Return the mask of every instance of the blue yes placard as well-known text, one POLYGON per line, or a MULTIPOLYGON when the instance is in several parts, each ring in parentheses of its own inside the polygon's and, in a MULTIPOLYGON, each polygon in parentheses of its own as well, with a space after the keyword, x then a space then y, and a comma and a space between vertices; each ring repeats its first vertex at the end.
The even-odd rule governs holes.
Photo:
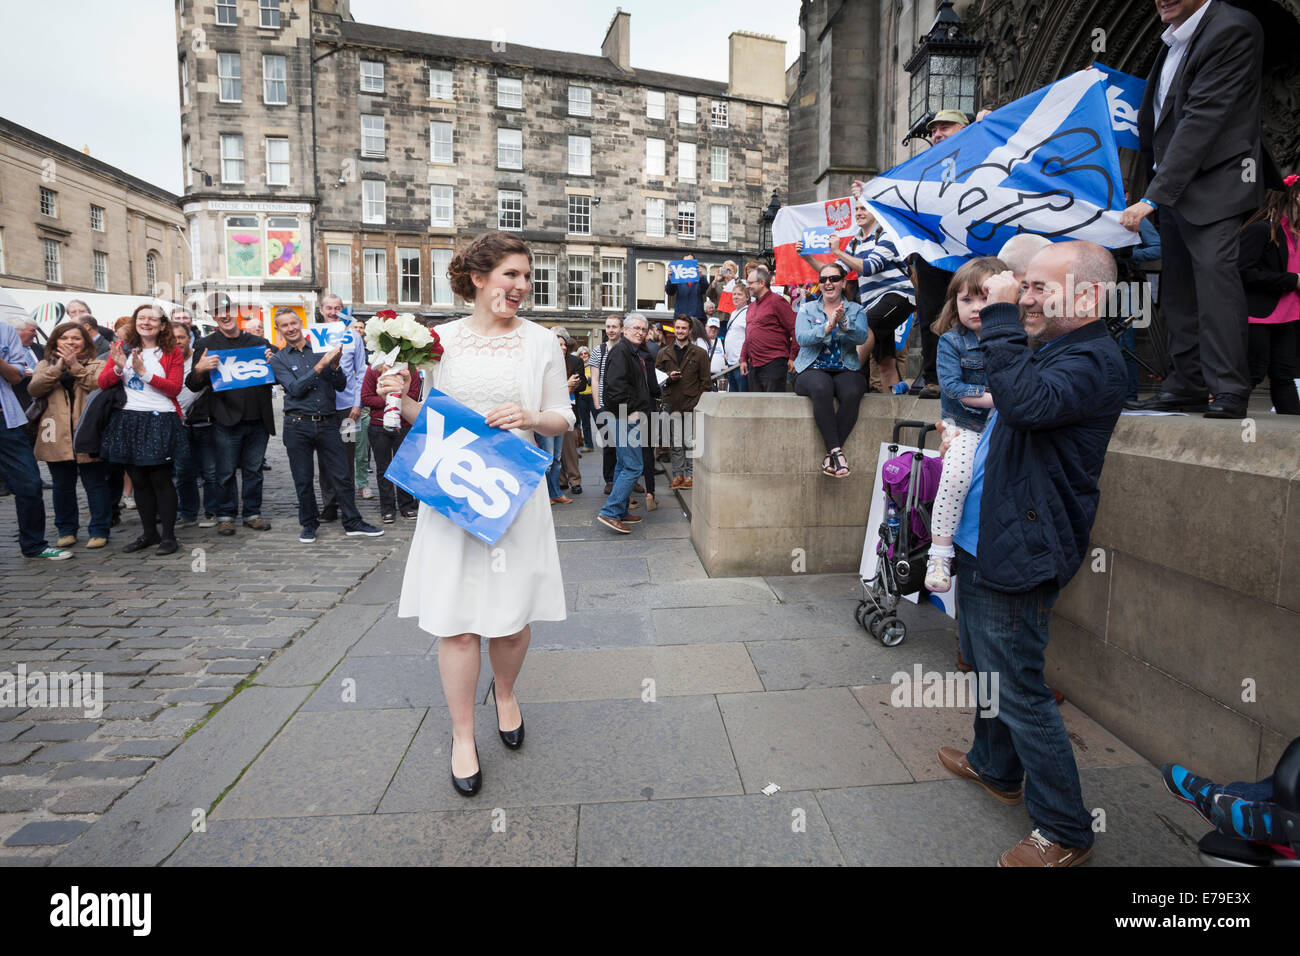
POLYGON ((218 358, 220 363, 217 368, 210 370, 209 374, 214 391, 224 391, 262 385, 274 384, 275 378, 266 360, 264 347, 254 346, 245 348, 229 350, 213 350, 208 353, 218 358))
POLYGON ((698 281, 699 277, 699 266, 695 260, 671 260, 668 266, 668 282, 675 284, 679 284, 698 281))
POLYGON ((349 325, 341 320, 336 322, 310 326, 306 330, 310 337, 311 344, 316 351, 327 351, 336 345, 348 346, 354 343, 356 338, 349 325))
POLYGON ((811 227, 803 230, 801 236, 804 254, 810 254, 827 253, 831 251, 836 234, 835 230, 830 227, 811 227))
POLYGON ((418 416, 385 473, 385 477, 490 546, 509 529, 520 509, 542 481, 551 459, 536 446, 507 431, 487 426, 482 416, 436 389, 430 389, 418 416))

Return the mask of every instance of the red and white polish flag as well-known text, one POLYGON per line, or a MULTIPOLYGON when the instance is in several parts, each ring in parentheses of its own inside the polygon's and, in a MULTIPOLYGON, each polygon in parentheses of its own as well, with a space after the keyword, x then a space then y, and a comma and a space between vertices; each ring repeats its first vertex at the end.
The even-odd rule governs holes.
POLYGON ((776 270, 772 285, 786 286, 818 281, 818 270, 809 265, 804 256, 822 265, 838 261, 831 249, 831 242, 843 250, 857 231, 851 198, 845 197, 825 201, 781 207, 773 223, 772 234, 776 258, 776 270), (803 240, 803 256, 796 251, 796 243, 803 240))

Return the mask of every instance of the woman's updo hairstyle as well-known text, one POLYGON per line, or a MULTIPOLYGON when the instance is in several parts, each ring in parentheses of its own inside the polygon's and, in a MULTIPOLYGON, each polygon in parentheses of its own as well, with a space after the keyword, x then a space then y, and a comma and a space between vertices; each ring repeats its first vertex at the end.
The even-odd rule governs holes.
POLYGON ((453 292, 466 301, 474 301, 477 291, 471 276, 472 271, 487 276, 508 256, 516 254, 525 255, 532 262, 531 252, 526 244, 517 238, 502 232, 489 232, 475 239, 468 247, 457 252, 450 261, 447 273, 453 292))

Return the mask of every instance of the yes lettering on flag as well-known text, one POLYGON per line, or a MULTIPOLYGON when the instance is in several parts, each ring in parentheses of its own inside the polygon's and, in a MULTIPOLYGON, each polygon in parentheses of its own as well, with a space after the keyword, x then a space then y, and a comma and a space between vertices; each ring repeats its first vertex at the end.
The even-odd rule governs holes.
POLYGON ((954 271, 972 256, 995 255, 1006 241, 1018 233, 1038 234, 1054 241, 1089 240, 1111 249, 1134 244, 1139 238, 1119 223, 1126 205, 1104 74, 1092 69, 1077 72, 1005 106, 926 151, 871 180, 862 194, 903 258, 916 253, 936 267, 954 271))

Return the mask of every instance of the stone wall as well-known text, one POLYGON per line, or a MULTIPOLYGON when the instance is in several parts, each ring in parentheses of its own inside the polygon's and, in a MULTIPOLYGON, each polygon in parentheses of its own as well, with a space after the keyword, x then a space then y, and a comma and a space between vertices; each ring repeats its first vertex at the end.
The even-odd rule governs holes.
MULTIPOLYGON (((1190 417, 1121 417, 1110 444, 1101 482, 1102 496, 1089 557, 1055 606, 1046 677, 1072 701, 1153 762, 1178 761, 1221 779, 1256 779, 1269 773, 1287 743, 1300 733, 1300 484, 1300 423, 1268 415, 1249 425, 1190 417)), ((938 401, 869 394, 845 451, 854 475, 838 481, 820 475, 821 448, 807 400, 796 395, 709 395, 700 401, 702 456, 695 464, 691 539, 711 576, 789 575, 796 547, 804 550, 807 573, 857 572, 865 538, 865 524, 880 442, 889 440, 896 420, 935 421, 939 414, 938 401)))

